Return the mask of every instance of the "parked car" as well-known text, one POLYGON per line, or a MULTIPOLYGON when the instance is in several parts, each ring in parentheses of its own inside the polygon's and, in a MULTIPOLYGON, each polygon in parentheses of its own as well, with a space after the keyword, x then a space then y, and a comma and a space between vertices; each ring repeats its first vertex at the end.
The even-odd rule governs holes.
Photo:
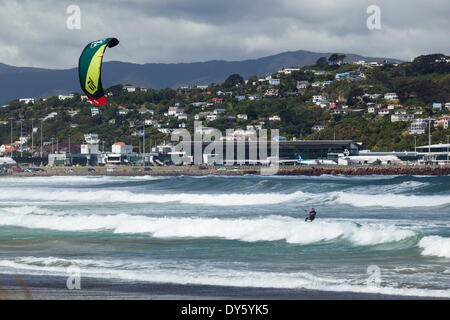
POLYGON ((12 172, 23 172, 22 168, 18 167, 12 167, 12 172))
POLYGON ((143 169, 145 170, 143 171, 152 171, 152 169, 147 167, 143 169))
POLYGON ((93 168, 89 168, 86 170, 90 173, 95 172, 95 169, 93 168))

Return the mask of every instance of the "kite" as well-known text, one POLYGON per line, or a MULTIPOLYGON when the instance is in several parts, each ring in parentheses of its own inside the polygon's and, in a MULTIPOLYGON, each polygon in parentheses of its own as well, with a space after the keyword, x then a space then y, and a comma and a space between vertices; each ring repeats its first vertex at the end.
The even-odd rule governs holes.
POLYGON ((78 69, 81 88, 91 102, 98 106, 106 105, 106 99, 102 85, 101 76, 101 71, 103 55, 107 47, 111 48, 116 46, 119 44, 119 40, 115 38, 105 38, 105 39, 94 41, 88 44, 84 49, 79 59, 79 67, 78 69))

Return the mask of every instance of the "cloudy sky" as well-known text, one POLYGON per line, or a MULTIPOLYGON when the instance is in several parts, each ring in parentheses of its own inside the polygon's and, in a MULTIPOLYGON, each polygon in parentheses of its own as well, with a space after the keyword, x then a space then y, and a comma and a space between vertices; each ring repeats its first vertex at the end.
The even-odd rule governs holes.
POLYGON ((85 44, 91 41, 112 36, 119 38, 120 45, 106 52, 105 60, 118 60, 138 63, 157 62, 165 63, 203 61, 216 59, 237 60, 261 57, 286 51, 305 50, 320 52, 355 53, 370 56, 383 56, 408 60, 417 55, 437 52, 450 54, 450 0, 369 0, 158 0, 0 0, 0 62, 13 65, 53 68, 75 68, 80 53, 85 44), (381 11, 381 30, 369 30, 367 26, 367 8, 371 5, 377 5, 381 11), (68 29, 67 20, 73 21, 66 9, 71 5, 77 5, 81 12, 81 29, 68 29))

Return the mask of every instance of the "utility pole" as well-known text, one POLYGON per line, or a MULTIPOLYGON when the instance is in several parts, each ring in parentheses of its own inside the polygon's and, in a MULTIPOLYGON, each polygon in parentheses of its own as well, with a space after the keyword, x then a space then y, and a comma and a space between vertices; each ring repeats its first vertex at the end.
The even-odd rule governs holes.
POLYGON ((10 144, 11 154, 11 158, 13 155, 13 119, 15 119, 11 117, 10 119, 11 121, 11 131, 10 136, 11 134, 10 140, 11 140, 10 144))
POLYGON ((428 128, 429 148, 429 157, 431 153, 431 119, 428 119, 428 125, 429 123, 428 128))
POLYGON ((32 120, 31 135, 32 142, 31 143, 31 157, 33 157, 33 153, 34 141, 34 119, 30 119, 32 120))
POLYGON ((449 140, 450 136, 450 135, 447 135, 447 165, 449 162, 449 150, 450 138, 449 140))
POLYGON ((42 159, 43 157, 43 117, 41 120, 40 140, 40 144, 41 144, 40 150, 41 166, 43 165, 42 159))
POLYGON ((145 123, 144 121, 143 128, 143 167, 145 164, 145 123))

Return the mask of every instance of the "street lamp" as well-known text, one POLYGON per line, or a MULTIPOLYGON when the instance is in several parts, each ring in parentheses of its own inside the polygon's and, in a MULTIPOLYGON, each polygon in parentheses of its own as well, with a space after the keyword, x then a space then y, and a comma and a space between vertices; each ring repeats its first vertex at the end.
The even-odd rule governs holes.
POLYGON ((447 165, 449 162, 449 149, 450 139, 450 135, 447 135, 447 165))

